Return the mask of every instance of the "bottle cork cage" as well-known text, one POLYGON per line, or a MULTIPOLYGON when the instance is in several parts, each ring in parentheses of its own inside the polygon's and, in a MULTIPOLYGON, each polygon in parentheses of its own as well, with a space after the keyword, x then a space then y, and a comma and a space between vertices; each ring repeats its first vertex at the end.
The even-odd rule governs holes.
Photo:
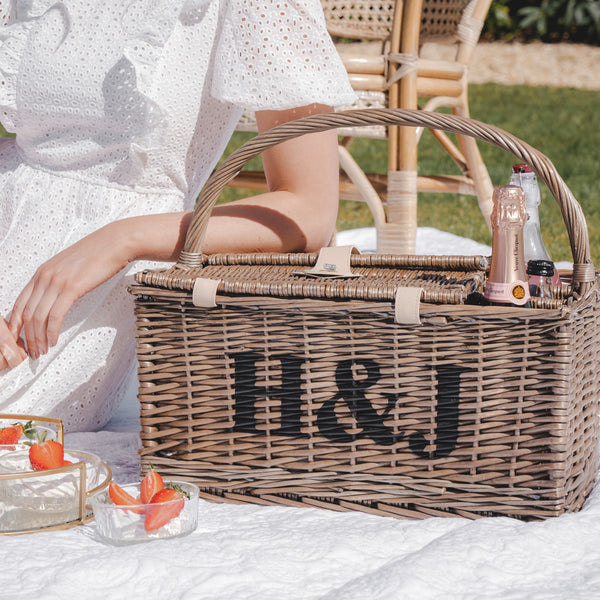
MULTIPOLYGON (((244 256, 217 257, 194 267, 181 262, 169 270, 140 273, 130 291, 135 295, 140 389, 142 470, 152 465, 167 476, 195 482, 205 498, 222 501, 313 506, 404 517, 504 515, 538 519, 580 509, 598 470, 598 282, 591 277, 582 287, 574 276, 573 287, 553 308, 506 308, 469 304, 485 284, 485 262, 466 265, 466 257, 455 264, 402 264, 403 257, 361 256, 353 259, 362 278, 320 281, 301 275, 294 286, 289 282, 300 260, 313 265, 314 255, 275 255, 270 266, 263 255, 255 272, 244 256), (403 324, 396 321, 394 298, 388 291, 405 281, 423 288, 419 324, 403 324), (220 280, 213 308, 193 305, 192 288, 197 277, 220 280), (431 296, 429 281, 454 286, 451 296, 431 296)), ((539 156, 524 155, 511 137, 511 152, 536 168, 539 156)), ((449 127, 457 118, 427 115, 428 125, 449 127)), ((401 110, 404 120, 423 119, 401 110)))

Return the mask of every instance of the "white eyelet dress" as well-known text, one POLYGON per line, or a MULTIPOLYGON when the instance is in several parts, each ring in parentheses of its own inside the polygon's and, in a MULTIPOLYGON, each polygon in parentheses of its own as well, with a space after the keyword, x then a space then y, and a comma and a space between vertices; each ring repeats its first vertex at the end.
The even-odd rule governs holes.
MULTIPOLYGON (((336 106, 349 104, 355 99, 344 70, 327 33, 319 0, 0 0, 0 122, 17 137, 0 139, 0 311, 7 319, 16 298, 41 263, 89 233, 114 220, 130 216, 189 209, 225 147, 243 108, 254 110, 291 108, 316 102, 336 106)), ((36 361, 28 359, 14 369, 0 372, 0 413, 26 413, 61 418, 69 431, 96 430, 106 423, 122 398, 125 382, 134 367, 134 329, 132 300, 126 290, 126 279, 145 266, 138 263, 79 300, 68 314, 57 345, 36 361)))

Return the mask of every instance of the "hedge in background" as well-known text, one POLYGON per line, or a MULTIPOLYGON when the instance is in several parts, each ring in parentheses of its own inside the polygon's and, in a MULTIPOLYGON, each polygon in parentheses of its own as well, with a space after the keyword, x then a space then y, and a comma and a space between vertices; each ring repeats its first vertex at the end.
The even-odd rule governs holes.
POLYGON ((569 41, 594 45, 600 45, 600 0, 494 0, 487 17, 484 28, 484 37, 488 39, 501 40, 511 40, 516 39, 524 41, 539 40, 545 42, 569 41))

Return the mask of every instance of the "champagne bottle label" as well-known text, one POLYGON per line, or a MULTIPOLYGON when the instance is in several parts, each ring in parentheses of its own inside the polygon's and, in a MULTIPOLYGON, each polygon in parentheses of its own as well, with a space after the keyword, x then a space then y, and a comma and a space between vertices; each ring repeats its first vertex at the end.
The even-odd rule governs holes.
POLYGON ((529 287, 527 282, 518 280, 508 283, 489 281, 487 283, 485 293, 485 298, 491 302, 497 302, 510 304, 514 304, 520 306, 525 305, 530 299, 529 287))

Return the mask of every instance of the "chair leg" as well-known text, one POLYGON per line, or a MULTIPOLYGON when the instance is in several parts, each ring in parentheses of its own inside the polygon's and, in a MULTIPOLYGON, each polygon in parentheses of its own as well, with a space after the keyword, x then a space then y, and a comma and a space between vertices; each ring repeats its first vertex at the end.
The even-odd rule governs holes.
POLYGON ((350 153, 346 146, 342 145, 338 145, 338 153, 340 165, 344 171, 358 190, 361 196, 368 206, 372 215, 377 232, 381 229, 385 223, 386 219, 385 212, 381 199, 375 190, 367 177, 350 153))
MULTIPOLYGON (((387 221, 390 225, 381 241, 382 251, 400 254, 414 254, 416 250, 417 218, 417 172, 418 138, 416 129, 411 127, 397 128, 395 141, 398 153, 389 162, 388 170, 387 221)), ((403 108, 417 109, 417 75, 416 70, 405 75, 399 83, 399 106, 403 108)), ((415 8, 419 4, 420 15, 420 3, 408 4, 408 8, 415 8)))
POLYGON ((378 236, 378 253, 404 254, 414 254, 416 247, 417 219, 417 170, 388 171, 387 217, 387 221, 378 236))
POLYGON ((480 210, 491 232, 491 216, 493 205, 492 199, 493 191, 493 186, 486 166, 481 156, 476 140, 473 138, 462 136, 457 136, 459 145, 466 159, 468 167, 469 174, 473 181, 478 200, 480 210))
MULTIPOLYGON (((458 146, 463 153, 467 162, 468 174, 473 181, 481 213, 482 213, 490 231, 491 231, 491 214, 493 206, 492 195, 493 197, 493 186, 486 166, 481 156, 476 140, 470 137, 457 135, 458 146)), ((463 92, 453 108, 452 113, 465 118, 470 118, 468 95, 468 84, 465 79, 463 82, 463 92)))
POLYGON ((394 254, 414 254, 417 224, 416 187, 416 172, 397 171, 388 173, 387 205, 387 215, 381 200, 368 178, 345 147, 340 145, 338 149, 341 166, 358 190, 361 196, 370 208, 375 224, 377 244, 377 253, 394 254))

